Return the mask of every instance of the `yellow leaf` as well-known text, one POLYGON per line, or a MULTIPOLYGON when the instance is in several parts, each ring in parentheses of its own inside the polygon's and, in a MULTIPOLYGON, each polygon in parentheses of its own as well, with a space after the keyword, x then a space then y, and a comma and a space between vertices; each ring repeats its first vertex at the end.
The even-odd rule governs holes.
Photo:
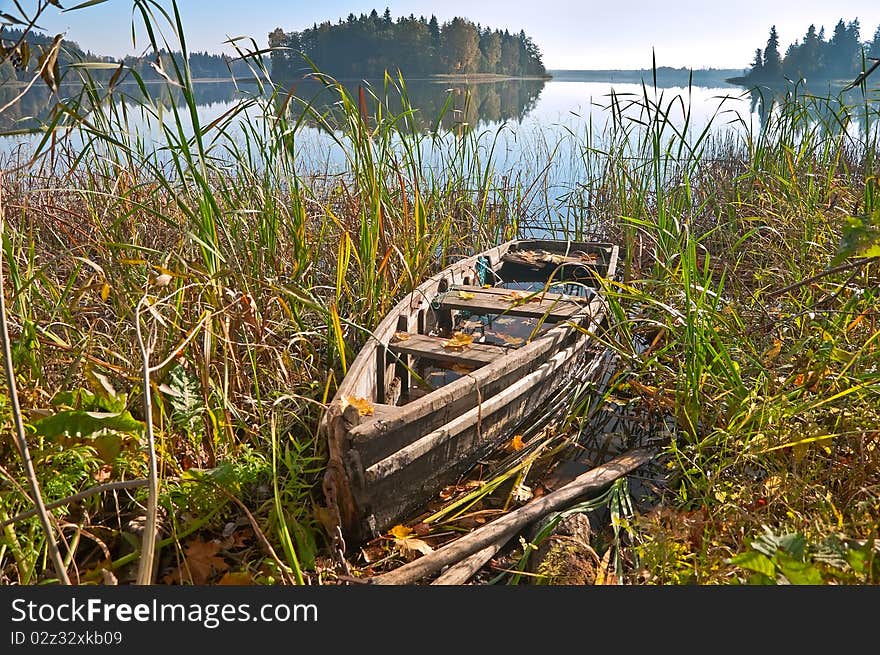
POLYGON ((781 352, 782 344, 782 339, 775 338, 772 346, 767 349, 764 353, 763 357, 765 365, 768 365, 774 361, 778 357, 781 352))
POLYGON ((373 415, 375 409, 368 399, 359 397, 344 397, 345 404, 354 406, 357 410, 360 416, 364 416, 373 415))
POLYGON ((459 363, 455 363, 451 366, 451 370, 455 372, 460 374, 464 374, 471 373, 474 369, 471 367, 465 366, 459 363))
POLYGON ((521 434, 517 434, 510 440, 509 445, 510 449, 514 451, 521 451, 524 447, 523 438, 521 434))
POLYGON ((100 294, 103 301, 107 301, 111 288, 109 284, 105 282, 102 286, 100 294))
POLYGON ((407 539, 412 532, 412 529, 401 524, 396 524, 389 532, 389 534, 398 539, 407 539))
POLYGON ((394 335, 394 340, 397 341, 404 341, 410 338, 410 334, 406 332, 395 332, 394 335))
POLYGON ((520 337, 508 335, 508 334, 499 333, 499 335, 507 345, 519 345, 524 343, 524 339, 520 337))
POLYGON ((453 349, 463 349, 469 346, 473 342, 474 338, 473 336, 460 332, 456 332, 453 337, 447 340, 443 343, 443 347, 453 349))
POLYGON ((228 572, 223 575, 217 583, 218 585, 225 586, 247 586, 255 584, 252 577, 247 571, 242 571, 240 572, 228 572))
POLYGON ((471 299, 475 298, 475 294, 473 293, 461 290, 457 293, 461 299, 471 299))
POLYGON ((486 283, 488 284, 483 284, 483 288, 491 288, 494 286, 491 284, 486 283))
POLYGON ((520 292, 515 290, 503 296, 504 299, 516 304, 521 303, 525 301, 525 296, 520 292))

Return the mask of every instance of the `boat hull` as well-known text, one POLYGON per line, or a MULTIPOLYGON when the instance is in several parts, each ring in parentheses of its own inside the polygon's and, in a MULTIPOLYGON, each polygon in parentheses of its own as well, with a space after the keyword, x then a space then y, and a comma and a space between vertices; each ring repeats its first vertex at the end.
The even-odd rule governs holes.
MULTIPOLYGON (((435 299, 458 285, 470 285, 479 279, 487 263, 494 272, 520 252, 589 252, 597 257, 590 270, 603 279, 616 276, 618 249, 613 245, 517 239, 461 261, 436 274, 408 293, 378 325, 354 361, 322 418, 320 429, 328 444, 329 460, 323 486, 329 510, 349 546, 374 537, 409 516, 510 436, 509 430, 548 399, 584 360, 605 317, 606 304, 600 293, 582 301, 566 320, 554 323, 519 347, 500 351, 497 356, 453 381, 405 404, 399 404, 400 382, 407 386, 412 361, 393 352, 393 340, 402 331, 423 334, 429 327, 449 320, 441 306, 439 313, 435 299), (365 400, 374 412, 364 415, 353 399, 365 400)), ((546 316, 562 303, 549 303, 546 316)))

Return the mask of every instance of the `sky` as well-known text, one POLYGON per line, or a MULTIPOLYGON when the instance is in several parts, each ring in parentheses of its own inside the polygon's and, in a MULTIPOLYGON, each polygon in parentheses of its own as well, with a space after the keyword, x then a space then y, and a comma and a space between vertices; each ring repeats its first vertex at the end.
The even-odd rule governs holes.
MULTIPOLYGON (((862 41, 871 39, 880 22, 880 0, 741 0, 732 3, 707 0, 679 0, 674 2, 567 0, 532 0, 526 3, 509 0, 445 0, 439 3, 422 0, 372 2, 355 0, 178 0, 189 51, 232 52, 223 42, 229 37, 248 36, 265 48, 268 32, 279 26, 286 31, 301 30, 323 20, 336 21, 350 14, 368 13, 374 7, 381 14, 387 5, 394 17, 402 15, 436 15, 440 23, 460 15, 483 25, 517 32, 524 29, 541 50, 547 69, 650 69, 654 55, 657 65, 678 68, 748 68, 756 49, 765 47, 771 25, 777 26, 782 54, 789 44, 802 38, 811 23, 824 28, 829 38, 837 21, 859 19, 862 41)), ((132 23, 141 24, 132 0, 108 0, 102 4, 64 12, 51 5, 37 24, 52 34, 63 33, 86 50, 115 57, 142 52, 148 43, 139 29, 136 43, 132 44, 132 23)), ((16 15, 12 0, 0 0, 0 10, 16 15)), ((63 7, 73 7, 84 0, 59 0, 63 7)), ((18 0, 25 7, 33 6, 38 0, 18 0)), ((168 8, 172 0, 152 0, 168 8)))

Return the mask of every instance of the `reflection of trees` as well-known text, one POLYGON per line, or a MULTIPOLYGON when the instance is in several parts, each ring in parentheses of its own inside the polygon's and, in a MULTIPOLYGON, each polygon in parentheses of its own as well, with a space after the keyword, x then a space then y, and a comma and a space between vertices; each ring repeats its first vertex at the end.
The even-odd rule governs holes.
MULTIPOLYGON (((50 110, 58 99, 54 97, 46 86, 41 83, 35 85, 16 103, 0 115, 0 131, 36 128, 41 123, 48 120, 50 110)), ((227 82, 206 82, 193 84, 194 97, 199 106, 210 106, 214 104, 231 102, 239 93, 234 84, 227 82)), ((178 88, 162 83, 147 83, 146 87, 151 102, 167 107, 184 103, 182 91, 178 88)), ((123 98, 128 102, 140 105, 146 98, 136 84, 120 84, 114 91, 115 98, 123 98)), ((79 85, 62 85, 59 96, 61 100, 75 106, 83 102, 88 108, 88 98, 82 95, 83 87, 79 85)), ((0 85, 0 107, 21 91, 20 87, 8 85, 0 85)), ((238 83, 248 89, 247 84, 238 83)))
POLYGON ((859 88, 836 92, 827 85, 820 89, 811 89, 807 86, 787 84, 779 87, 759 86, 750 88, 750 112, 758 116, 760 129, 765 130, 772 126, 771 119, 782 115, 790 127, 814 130, 821 134, 834 134, 844 126, 856 125, 857 134, 864 135, 869 124, 875 125, 880 118, 880 97, 875 91, 864 96, 859 88))
MULTIPOLYGON (((413 123, 419 131, 430 131, 441 116, 440 124, 443 129, 473 130, 487 123, 522 120, 534 107, 546 83, 542 78, 465 84, 428 81, 417 81, 406 84, 406 96, 414 112, 413 123)), ((0 116, 0 130, 35 128, 49 120, 49 113, 56 100, 44 85, 35 85, 23 98, 0 116)), ((312 102, 315 109, 321 113, 337 111, 338 93, 312 80, 303 80, 292 89, 294 94, 304 102, 312 102)), ((200 106, 231 102, 242 94, 234 85, 227 82, 194 83, 195 102, 200 106)), ((166 84, 147 84, 150 102, 166 106, 184 104, 181 90, 166 84)), ((392 113, 401 113, 406 109, 396 87, 383 88, 375 83, 369 89, 392 113)), ((113 94, 136 106, 145 100, 137 85, 124 84, 117 87, 113 94)), ((60 96, 75 105, 82 90, 79 85, 62 86, 60 96)), ((18 92, 15 87, 1 86, 0 102, 18 92)), ((358 98, 358 83, 352 82, 344 85, 353 98, 358 98)), ((375 111, 377 101, 368 93, 367 101, 371 114, 375 111)), ((243 84, 245 91, 257 88, 243 84)), ((88 101, 84 100, 84 107, 88 108, 88 101)))
MULTIPOLYGON (((521 121, 534 107, 545 85, 545 80, 540 79, 471 83, 440 83, 429 81, 413 81, 406 84, 406 96, 414 112, 413 122, 420 131, 427 131, 433 128, 439 117, 441 128, 448 129, 472 130, 488 123, 498 123, 506 121, 521 121)), ((328 113, 332 116, 338 98, 338 91, 324 88, 314 81, 302 81, 292 91, 303 102, 311 102, 314 109, 320 113, 328 113)), ((371 85, 372 94, 366 94, 369 112, 375 112, 376 101, 372 95, 381 100, 391 112, 398 113, 406 109, 402 102, 400 93, 394 88, 385 89, 377 85, 371 85)), ((353 98, 358 98, 358 83, 343 83, 345 90, 353 98)))

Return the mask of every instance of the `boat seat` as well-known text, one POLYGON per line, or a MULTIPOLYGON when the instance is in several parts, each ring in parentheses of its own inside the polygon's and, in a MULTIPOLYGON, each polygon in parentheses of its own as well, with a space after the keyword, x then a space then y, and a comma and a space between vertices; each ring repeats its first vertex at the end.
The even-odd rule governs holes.
POLYGON ((590 299, 554 293, 517 291, 503 288, 486 288, 464 285, 454 285, 439 299, 440 309, 466 310, 474 314, 488 313, 533 318, 542 318, 548 322, 557 322, 567 320, 583 310, 590 299), (514 292, 520 298, 511 299, 514 292))
POLYGON ((440 362, 472 367, 479 367, 489 363, 507 352, 506 347, 480 343, 472 343, 461 349, 444 347, 444 343, 448 340, 443 338, 417 334, 411 334, 407 339, 392 341, 388 346, 388 350, 396 354, 427 358, 440 362))

